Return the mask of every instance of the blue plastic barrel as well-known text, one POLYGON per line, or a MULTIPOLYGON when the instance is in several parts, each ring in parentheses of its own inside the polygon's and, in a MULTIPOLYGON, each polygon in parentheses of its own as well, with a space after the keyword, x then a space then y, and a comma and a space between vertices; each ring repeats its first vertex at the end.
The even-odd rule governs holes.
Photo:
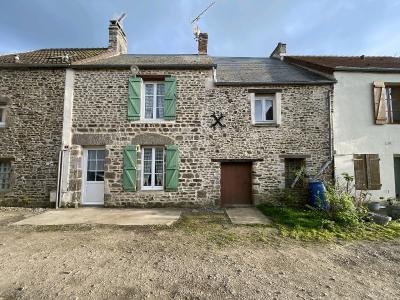
POLYGON ((328 209, 329 205, 326 200, 325 193, 326 189, 323 182, 319 181, 311 181, 308 186, 309 192, 309 202, 311 206, 322 209, 328 209))

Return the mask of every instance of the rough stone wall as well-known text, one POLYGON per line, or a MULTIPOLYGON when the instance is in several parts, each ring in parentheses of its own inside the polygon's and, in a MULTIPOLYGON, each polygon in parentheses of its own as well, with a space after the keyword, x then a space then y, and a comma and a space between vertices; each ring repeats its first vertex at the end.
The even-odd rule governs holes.
POLYGON ((5 97, 9 100, 6 119, 6 128, 0 128, 0 158, 12 159, 12 186, 9 191, 0 193, 0 205, 17 206, 34 206, 47 207, 51 205, 49 195, 50 191, 55 191, 57 187, 58 150, 60 150, 61 144, 65 71, 61 70, 29 69, 31 70, 0 70, 0 96, 5 97))
MULTIPOLYGON (((202 206, 219 205, 220 193, 220 163, 211 161, 211 159, 264 159, 253 164, 253 194, 255 203, 266 201, 280 188, 284 188, 284 161, 280 154, 310 154, 311 158, 305 159, 308 171, 317 171, 329 157, 329 117, 327 95, 332 86, 297 86, 217 87, 209 88, 209 81, 212 76, 211 70, 185 70, 141 71, 141 74, 172 75, 177 76, 177 120, 172 122, 148 123, 127 120, 127 104, 129 71, 117 70, 76 70, 73 115, 73 134, 82 134, 111 135, 112 140, 104 145, 106 149, 105 170, 105 206, 202 206), (163 135, 171 139, 179 146, 180 158, 179 192, 149 191, 140 191, 140 183, 137 192, 123 192, 121 183, 123 146, 134 144, 135 136, 148 133, 163 135), (278 127, 257 127, 252 125, 249 88, 282 88, 282 124, 278 127), (213 120, 210 116, 214 112, 220 112, 224 114, 223 122, 227 127, 214 129, 210 127, 213 120)), ((70 189, 73 201, 79 202, 81 197, 81 180, 82 149, 81 145, 72 145, 70 189)), ((138 179, 141 170, 140 153, 138 153, 138 179)))

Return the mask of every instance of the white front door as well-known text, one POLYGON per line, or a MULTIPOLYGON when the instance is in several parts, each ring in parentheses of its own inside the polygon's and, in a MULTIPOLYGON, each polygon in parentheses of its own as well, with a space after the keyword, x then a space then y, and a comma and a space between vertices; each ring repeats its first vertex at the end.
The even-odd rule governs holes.
POLYGON ((104 162, 105 150, 98 148, 91 149, 84 149, 83 172, 83 180, 82 203, 84 205, 104 205, 104 162))

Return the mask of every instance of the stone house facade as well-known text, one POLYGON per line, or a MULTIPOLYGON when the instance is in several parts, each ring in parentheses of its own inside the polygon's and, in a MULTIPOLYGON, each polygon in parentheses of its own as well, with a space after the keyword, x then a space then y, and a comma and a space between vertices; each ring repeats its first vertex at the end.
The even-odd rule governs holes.
MULTIPOLYGON (((7 88, 0 87, 2 97, 16 101, 11 105, 7 104, 7 129, 0 129, 1 144, 7 155, 0 154, 0 162, 11 160, 13 182, 0 195, 1 204, 16 205, 21 197, 31 195, 24 205, 37 206, 50 206, 49 192, 58 206, 101 205, 109 207, 139 207, 182 206, 189 207, 250 205, 268 201, 290 182, 288 178, 292 165, 305 165, 308 173, 323 171, 322 178, 331 179, 333 169, 325 168, 331 160, 330 110, 333 81, 317 74, 291 65, 275 57, 275 51, 270 58, 247 58, 213 57, 207 55, 207 36, 203 34, 199 39, 199 55, 130 55, 120 51, 110 55, 110 50, 106 48, 99 53, 67 63, 49 66, 42 77, 43 87, 34 75, 44 65, 30 66, 20 74, 20 63, 0 64, 0 72, 14 74, 7 88), (12 88, 17 80, 24 80, 24 76, 30 76, 35 81, 25 93, 34 95, 35 109, 43 114, 34 125, 26 121, 31 131, 14 134, 13 124, 18 123, 22 131, 24 126, 21 100, 21 90, 12 88), (31 166, 27 167, 28 154, 12 143, 13 147, 4 143, 8 139, 16 140, 28 149, 34 143, 41 154, 30 159, 31 166), (29 190, 22 180, 26 176, 30 176, 32 188, 43 173, 43 184, 29 190), (15 122, 9 122, 8 114, 16 116, 15 122), (25 175, 20 166, 25 166, 27 170, 25 175), (55 96, 49 96, 53 88, 55 96)), ((125 35, 117 23, 110 24, 119 28, 111 36, 117 37, 114 49, 127 49, 125 35)), ((1 73, 0 83, 6 82, 7 77, 1 73)))

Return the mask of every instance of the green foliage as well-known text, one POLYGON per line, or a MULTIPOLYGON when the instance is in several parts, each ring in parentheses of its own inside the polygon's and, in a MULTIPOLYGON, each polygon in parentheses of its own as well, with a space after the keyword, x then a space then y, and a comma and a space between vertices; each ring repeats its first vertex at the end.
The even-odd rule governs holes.
MULTIPOLYGON (((349 223, 344 221, 339 222, 332 219, 330 213, 325 211, 284 207, 279 207, 263 204, 257 207, 267 216, 272 220, 282 236, 302 240, 308 240, 331 241, 336 239, 355 240, 365 240, 392 239, 400 237, 400 223, 396 222, 390 222, 388 226, 383 226, 372 223, 366 222, 349 223)), ((338 201, 338 202, 345 201, 344 206, 348 205, 348 199, 338 201)), ((348 215, 338 217, 343 218, 347 221, 348 215)))
POLYGON ((337 188, 332 186, 327 188, 325 195, 326 199, 329 204, 329 208, 328 212, 330 219, 338 223, 349 226, 353 226, 359 224, 364 216, 364 212, 356 208, 354 204, 352 196, 346 192, 340 192, 337 188))

